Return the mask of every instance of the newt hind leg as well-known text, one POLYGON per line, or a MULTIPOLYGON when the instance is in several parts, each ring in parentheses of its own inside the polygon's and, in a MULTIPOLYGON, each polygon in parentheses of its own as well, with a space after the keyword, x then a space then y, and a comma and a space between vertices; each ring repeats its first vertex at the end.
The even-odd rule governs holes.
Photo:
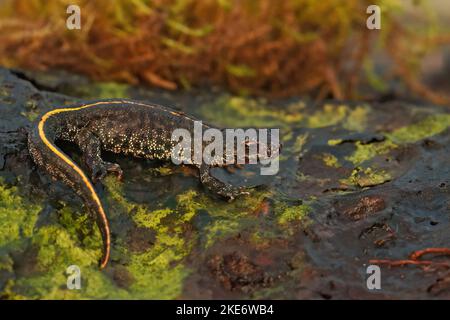
POLYGON ((109 173, 113 173, 117 175, 119 180, 122 180, 123 172, 121 168, 118 164, 104 161, 101 157, 101 141, 95 134, 91 132, 87 129, 83 129, 77 136, 76 142, 81 150, 83 154, 84 161, 90 171, 92 181, 95 182, 102 179, 109 173))
POLYGON ((219 180, 211 175, 210 171, 211 167, 203 163, 199 168, 200 178, 201 183, 211 191, 230 200, 232 200, 236 197, 240 195, 249 195, 250 193, 246 191, 245 192, 246 188, 242 187, 236 187, 232 185, 219 180))

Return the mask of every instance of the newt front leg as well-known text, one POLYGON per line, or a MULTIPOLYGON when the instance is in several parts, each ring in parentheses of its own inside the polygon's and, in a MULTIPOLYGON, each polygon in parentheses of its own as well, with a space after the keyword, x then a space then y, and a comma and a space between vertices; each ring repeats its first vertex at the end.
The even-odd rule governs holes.
POLYGON ((123 175, 123 171, 118 164, 104 161, 101 157, 101 142, 99 138, 87 128, 83 128, 78 134, 76 138, 76 142, 83 154, 84 161, 90 171, 92 181, 95 182, 104 178, 107 173, 115 173, 118 177, 120 181, 123 175))
POLYGON ((200 180, 202 184, 214 193, 229 199, 232 200, 236 197, 240 195, 249 195, 250 193, 246 191, 244 187, 236 187, 230 184, 223 182, 216 178, 212 176, 210 172, 211 166, 203 163, 199 168, 200 180))

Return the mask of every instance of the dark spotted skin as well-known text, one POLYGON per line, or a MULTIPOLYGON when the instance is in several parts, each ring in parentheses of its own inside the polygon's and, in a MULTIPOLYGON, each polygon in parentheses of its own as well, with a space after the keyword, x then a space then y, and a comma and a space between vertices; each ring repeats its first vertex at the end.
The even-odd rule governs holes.
MULTIPOLYGON (((176 129, 183 128, 193 133, 195 119, 166 107, 129 100, 117 99, 95 101, 88 104, 67 107, 50 111, 39 118, 29 135, 28 141, 30 153, 37 165, 45 170, 52 178, 62 181, 74 190, 83 200, 85 204, 96 217, 97 224, 103 236, 105 251, 102 267, 106 265, 109 255, 109 226, 100 201, 93 190, 91 182, 102 178, 110 171, 122 177, 122 171, 118 164, 105 162, 101 156, 102 150, 135 157, 170 161, 172 149, 176 142, 171 141, 172 132, 176 129), (69 157, 54 144, 58 140, 76 143, 82 152, 84 161, 90 172, 86 176, 82 171, 69 157)), ((238 188, 218 180, 210 174, 210 166, 204 164, 198 165, 201 183, 215 194, 232 199, 241 194, 248 194, 242 188, 238 188)), ((205 130, 210 127, 203 124, 205 130)))

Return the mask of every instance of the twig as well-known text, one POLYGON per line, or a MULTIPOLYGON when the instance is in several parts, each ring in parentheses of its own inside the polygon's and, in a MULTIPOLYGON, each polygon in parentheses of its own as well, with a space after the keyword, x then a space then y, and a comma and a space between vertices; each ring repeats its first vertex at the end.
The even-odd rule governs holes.
POLYGON ((417 260, 421 257, 426 254, 435 254, 450 255, 450 249, 448 248, 426 248, 424 249, 415 251, 410 254, 410 258, 413 260, 417 260))

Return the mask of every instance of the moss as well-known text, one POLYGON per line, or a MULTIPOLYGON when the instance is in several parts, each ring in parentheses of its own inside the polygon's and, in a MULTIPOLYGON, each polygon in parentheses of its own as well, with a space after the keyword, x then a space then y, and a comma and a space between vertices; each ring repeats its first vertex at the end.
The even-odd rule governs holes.
MULTIPOLYGON (((399 128, 389 133, 385 133, 386 139, 385 141, 366 144, 359 142, 355 142, 356 149, 354 153, 345 159, 357 166, 364 162, 372 159, 378 155, 383 155, 396 148, 401 144, 414 143, 442 132, 450 126, 450 114, 438 114, 436 115, 432 115, 419 122, 399 128)), ((330 141, 327 143, 335 144, 341 141, 330 141)))
POLYGON ((193 28, 186 25, 178 21, 171 19, 170 19, 166 22, 168 27, 172 28, 174 30, 183 34, 195 37, 203 37, 207 35, 213 31, 213 26, 209 25, 207 25, 201 28, 193 28))
MULTIPOLYGON (((92 241, 93 247, 83 246, 77 238, 77 236, 65 228, 59 225, 51 225, 49 226, 41 227, 33 238, 33 243, 38 249, 38 268, 43 271, 48 272, 65 270, 66 267, 72 264, 80 266, 97 266, 98 259, 101 255, 101 242, 97 241, 96 242, 92 241)), ((98 237, 92 236, 100 240, 100 236, 98 233, 98 237)))
POLYGON ((13 267, 14 263, 12 259, 9 255, 3 255, 1 256, 0 257, 0 270, 10 272, 14 272, 13 267))
MULTIPOLYGON (((1 229, 1 249, 16 241, 24 242, 24 236, 31 237, 31 244, 36 252, 36 266, 32 268, 33 262, 27 262, 27 268, 32 267, 26 275, 11 281, 2 294, 12 299, 28 298, 37 299, 78 299, 82 298, 113 299, 148 298, 171 299, 178 297, 183 289, 183 280, 190 272, 181 261, 191 252, 195 237, 185 235, 185 224, 190 222, 200 205, 196 202, 197 194, 191 190, 177 196, 176 206, 172 208, 164 208, 151 211, 147 207, 129 202, 122 194, 122 185, 113 177, 108 177, 105 182, 108 189, 107 202, 116 206, 109 212, 112 219, 120 212, 131 214, 137 225, 156 230, 155 244, 145 252, 137 253, 129 252, 121 238, 115 239, 113 251, 115 256, 122 254, 127 256, 128 262, 126 267, 134 281, 126 290, 117 286, 108 275, 108 270, 100 271, 97 265, 101 250, 101 238, 98 230, 86 215, 80 215, 68 206, 57 211, 57 223, 42 226, 33 232, 33 227, 40 207, 26 204, 16 193, 15 188, 9 189, 2 186, 0 190, 0 215, 4 222, 5 230, 1 229), (67 278, 66 269, 71 264, 77 264, 81 268, 82 290, 67 290, 66 285, 67 278)), ((6 254, 0 262, 0 269, 12 271, 13 262, 6 254)), ((114 268, 114 262, 108 268, 114 268)))
POLYGON ((228 219, 224 217, 223 219, 217 220, 207 227, 207 231, 205 248, 207 248, 214 244, 218 239, 223 238, 234 235, 241 229, 242 221, 238 221, 238 219, 228 219))
POLYGON ((177 253, 174 249, 163 249, 158 247, 142 254, 136 254, 131 257, 131 261, 128 268, 135 280, 130 289, 133 293, 133 298, 158 299, 172 299, 176 298, 181 294, 183 287, 183 281, 189 274, 189 270, 181 264, 177 264, 185 255, 181 253, 177 253), (160 248, 161 252, 155 250, 160 248))
MULTIPOLYGON (((149 72, 156 77, 178 85, 187 77, 194 86, 201 87, 206 83, 212 83, 238 92, 244 88, 253 95, 262 94, 269 96, 287 97, 296 94, 324 95, 329 91, 323 90, 323 83, 328 85, 336 96, 337 87, 349 89, 355 81, 360 83, 364 74, 358 72, 365 57, 369 56, 368 48, 360 51, 361 55, 351 72, 342 73, 340 79, 334 79, 329 72, 323 72, 323 64, 330 64, 330 69, 339 69, 350 57, 340 54, 352 38, 364 36, 364 29, 358 27, 366 18, 365 9, 368 1, 328 1, 320 3, 309 0, 294 0, 284 1, 282 7, 275 1, 233 1, 225 0, 200 2, 192 0, 172 1, 116 0, 112 6, 108 0, 89 1, 85 0, 75 1, 85 9, 85 21, 95 21, 96 28, 86 28, 84 33, 66 32, 65 28, 57 28, 33 41, 28 41, 26 30, 39 29, 41 22, 45 21, 51 26, 58 26, 62 4, 58 1, 51 5, 45 0, 33 0, 20 5, 13 1, 1 1, 0 16, 17 18, 18 24, 1 26, 3 44, 0 59, 2 65, 27 67, 33 69, 54 69, 63 67, 97 79, 136 82, 164 87, 165 83, 146 76, 149 72), (97 42, 91 39, 109 39, 100 49, 97 42), (67 54, 58 56, 57 51, 62 45, 67 54), (219 34, 227 29, 233 36, 227 37, 219 34), (317 40, 323 41, 323 47, 317 49, 317 40), (239 24, 234 22, 239 15, 239 24), (330 18, 323 21, 323 15, 330 18), (25 48, 17 52, 18 47, 25 48), (35 58, 30 61, 30 54, 35 58), (141 44, 156 44, 151 46, 141 44)), ((397 19, 390 16, 384 20, 383 24, 395 23, 397 19)), ((351 96, 351 90, 342 90, 347 96, 351 96)))

